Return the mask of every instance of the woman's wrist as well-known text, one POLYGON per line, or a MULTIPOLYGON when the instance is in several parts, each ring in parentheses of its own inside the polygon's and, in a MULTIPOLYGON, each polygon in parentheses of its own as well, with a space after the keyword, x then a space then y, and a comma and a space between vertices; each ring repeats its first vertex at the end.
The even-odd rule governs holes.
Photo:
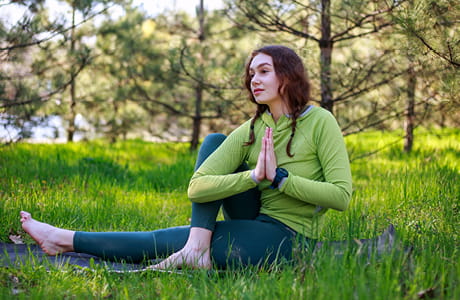
POLYGON ((259 184, 261 181, 256 178, 255 174, 255 170, 253 169, 250 174, 252 180, 257 184, 259 184))
POLYGON ((271 172, 267 172, 267 177, 266 175, 267 180, 270 180, 268 181, 273 182, 275 178, 276 174, 276 166, 271 172))

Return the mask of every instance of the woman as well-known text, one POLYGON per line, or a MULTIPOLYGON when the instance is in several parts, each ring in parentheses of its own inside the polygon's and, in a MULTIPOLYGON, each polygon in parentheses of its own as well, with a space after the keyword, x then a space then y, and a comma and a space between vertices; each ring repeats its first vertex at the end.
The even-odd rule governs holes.
POLYGON ((194 174, 189 184, 188 195, 192 202, 192 212, 191 225, 157 230, 150 232, 107 232, 97 233, 69 231, 36 221, 26 212, 21 212, 22 226, 41 246, 44 251, 51 255, 71 251, 87 253, 110 259, 137 261, 170 256, 152 268, 172 268, 184 266, 209 269, 214 264, 219 268, 270 263, 278 259, 291 259, 293 241, 299 239, 307 241, 316 239, 324 216, 328 209, 346 210, 351 197, 351 175, 348 156, 340 129, 334 117, 324 109, 308 105, 310 87, 301 60, 295 52, 287 47, 274 45, 263 47, 253 52, 246 66, 245 75, 245 85, 251 100, 257 107, 254 117, 243 124, 228 136, 213 134, 205 139, 200 149, 194 174), (216 222, 217 212, 222 205, 225 221, 216 222))

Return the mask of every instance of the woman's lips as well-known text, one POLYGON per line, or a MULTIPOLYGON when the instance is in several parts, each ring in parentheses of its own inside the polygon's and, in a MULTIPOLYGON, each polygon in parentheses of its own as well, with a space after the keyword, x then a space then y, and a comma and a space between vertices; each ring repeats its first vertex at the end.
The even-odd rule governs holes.
POLYGON ((254 95, 258 95, 259 94, 264 91, 262 90, 264 89, 254 89, 253 92, 254 95))

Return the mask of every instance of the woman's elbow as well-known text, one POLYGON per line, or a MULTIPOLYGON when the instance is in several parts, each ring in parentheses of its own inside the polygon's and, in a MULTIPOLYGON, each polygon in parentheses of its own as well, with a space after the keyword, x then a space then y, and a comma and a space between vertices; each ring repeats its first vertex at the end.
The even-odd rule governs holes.
POLYGON ((352 193, 349 191, 343 191, 340 196, 337 202, 335 203, 339 204, 334 208, 339 211, 343 211, 347 210, 350 202, 352 193))
POLYGON ((192 185, 190 185, 187 192, 187 195, 190 201, 196 203, 202 203, 207 202, 207 198, 203 190, 198 189, 192 185))
POLYGON ((194 190, 190 188, 189 187, 187 194, 188 197, 191 202, 200 203, 200 197, 199 199, 198 195, 195 190, 194 190))
POLYGON ((187 195, 190 201, 193 202, 198 202, 198 195, 195 187, 193 183, 193 181, 192 180, 189 184, 187 192, 187 195))
POLYGON ((342 212, 343 211, 347 210, 349 202, 350 201, 342 201, 339 206, 338 205, 335 209, 342 212))

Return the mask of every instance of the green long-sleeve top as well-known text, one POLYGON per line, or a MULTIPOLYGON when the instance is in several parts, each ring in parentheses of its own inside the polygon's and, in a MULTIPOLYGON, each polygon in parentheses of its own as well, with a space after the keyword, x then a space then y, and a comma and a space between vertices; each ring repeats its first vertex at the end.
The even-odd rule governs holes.
POLYGON ((269 113, 265 113, 254 123, 255 142, 248 146, 243 145, 249 140, 250 126, 250 120, 244 123, 230 134, 216 151, 212 153, 194 174, 191 179, 188 190, 188 195, 191 201, 200 203, 218 200, 245 191, 258 185, 261 192, 261 207, 260 212, 278 220, 300 233, 311 238, 317 238, 324 214, 330 208, 342 211, 346 209, 351 198, 352 190, 352 180, 348 156, 341 131, 333 115, 326 110, 319 107, 310 106, 298 119, 295 134, 291 146, 292 158, 287 155, 286 146, 291 134, 291 119, 287 116, 282 115, 276 123, 269 113), (256 165, 266 127, 273 128, 274 149, 278 166, 286 169, 290 174, 279 189, 269 189, 271 182, 264 180, 258 184, 251 178, 251 170, 237 173, 233 173, 243 162, 247 162, 250 169, 254 169, 256 165))

